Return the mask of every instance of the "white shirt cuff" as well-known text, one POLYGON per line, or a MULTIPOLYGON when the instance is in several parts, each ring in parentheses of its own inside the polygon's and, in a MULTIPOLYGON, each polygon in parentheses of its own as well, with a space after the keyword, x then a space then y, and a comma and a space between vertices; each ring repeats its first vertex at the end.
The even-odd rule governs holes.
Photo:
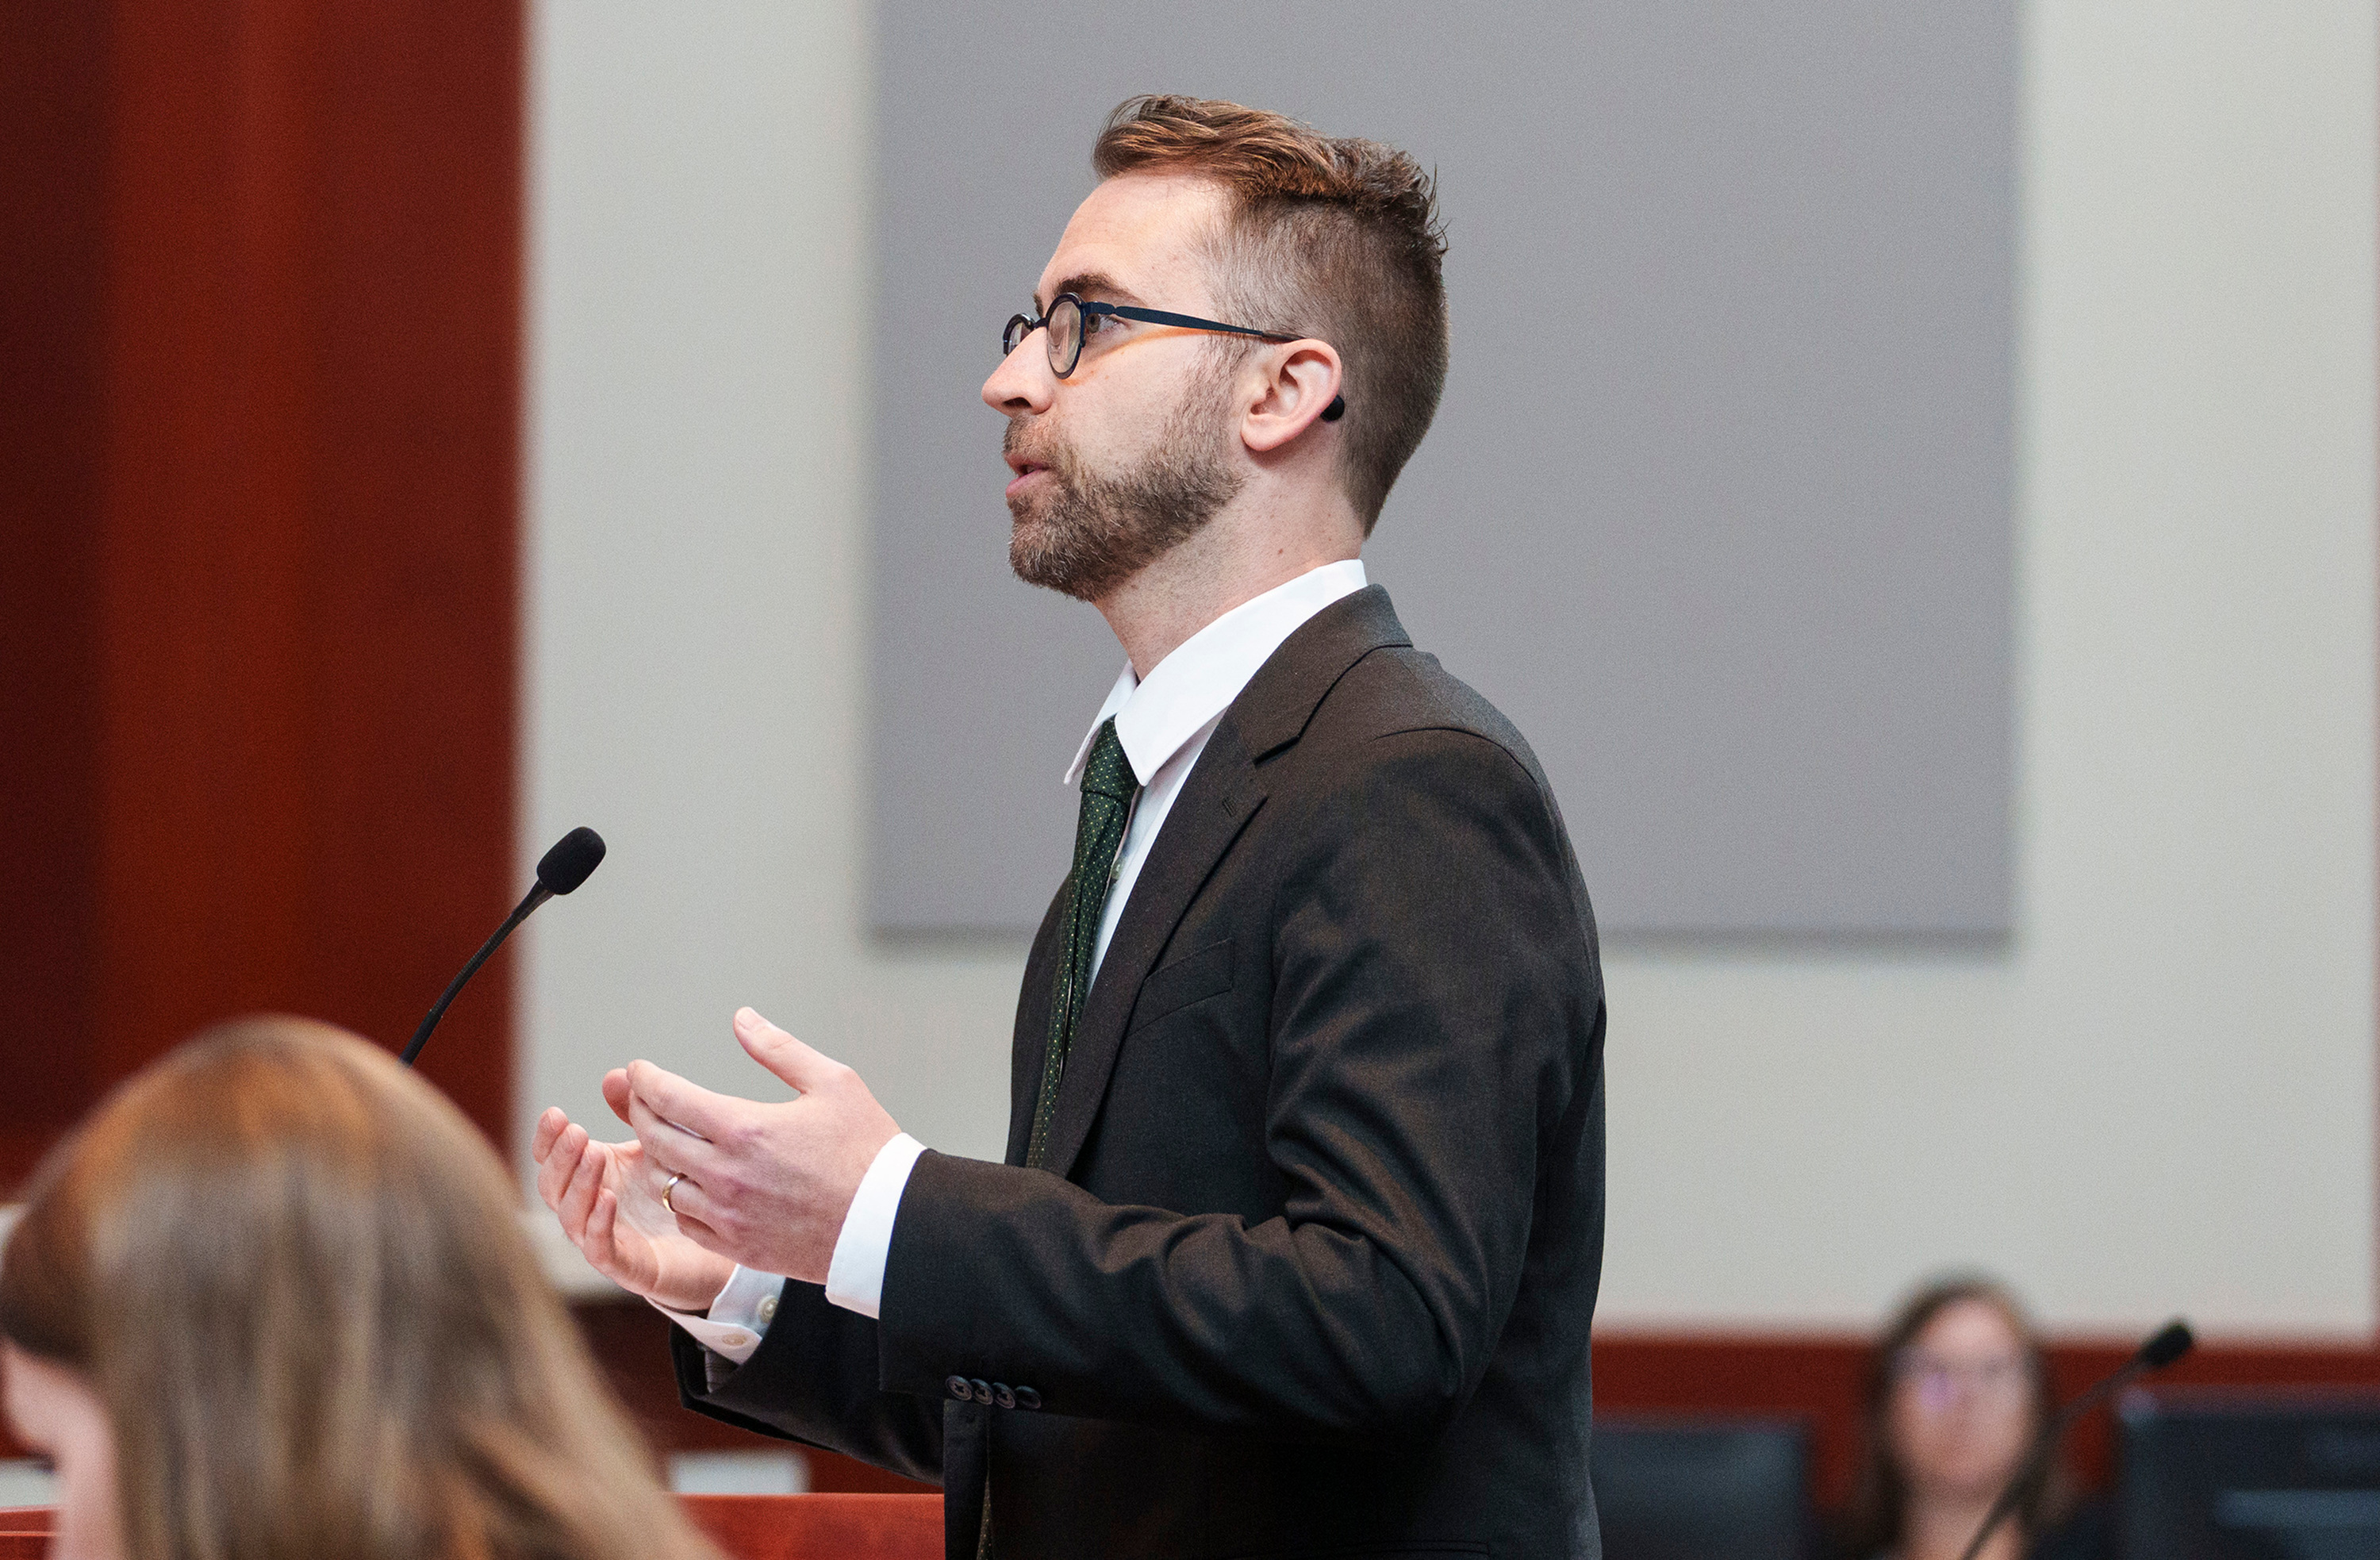
POLYGON ((824 1294, 829 1302, 875 1320, 880 1315, 882 1287, 894 1221, 905 1186, 924 1145, 905 1132, 887 1141, 871 1163, 845 1214, 831 1261, 824 1294))
POLYGON ((651 1303, 709 1350, 741 1365, 756 1351, 776 1312, 779 1294, 785 1281, 783 1276, 737 1266, 703 1317, 651 1303))

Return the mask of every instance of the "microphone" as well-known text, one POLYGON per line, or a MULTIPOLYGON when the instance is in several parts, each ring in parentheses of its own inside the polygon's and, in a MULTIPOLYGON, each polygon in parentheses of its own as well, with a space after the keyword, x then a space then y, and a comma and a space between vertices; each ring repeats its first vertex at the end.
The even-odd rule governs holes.
POLYGON ((536 884, 497 930, 461 969, 430 1010, 401 1055, 402 1064, 410 1067, 457 993, 483 964, 528 915, 553 896, 569 894, 581 885, 603 859, 607 847, 595 830, 581 825, 568 833, 544 854, 536 867, 536 884))
POLYGON ((1978 1531, 1962 1554, 1961 1560, 1974 1560, 1997 1527, 2033 1494, 2048 1468, 2065 1433, 2093 1408, 2114 1393, 2146 1373, 2166 1368, 2194 1347, 2194 1335, 2185 1321, 2175 1319, 2148 1338, 2124 1365, 2071 1400, 2046 1426, 2023 1462, 1988 1511, 1978 1531))

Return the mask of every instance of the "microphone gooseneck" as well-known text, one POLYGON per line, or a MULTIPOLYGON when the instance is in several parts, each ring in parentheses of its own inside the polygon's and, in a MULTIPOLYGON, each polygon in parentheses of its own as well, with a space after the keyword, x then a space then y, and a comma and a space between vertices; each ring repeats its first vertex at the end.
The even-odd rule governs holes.
POLYGON ((494 932, 454 978, 426 1016, 399 1057, 403 1066, 411 1066, 454 999, 484 963, 528 915, 553 896, 569 894, 581 885, 601 861, 607 847, 595 830, 582 826, 569 832, 541 857, 536 868, 536 884, 494 932))
POLYGON ((2194 1335, 2186 1322, 2177 1318, 2146 1339, 2124 1365, 2069 1402, 2044 1430, 2015 1473, 1995 1501, 1961 1560, 1974 1560, 1995 1530, 2034 1493, 2068 1431, 2093 1408, 2115 1392, 2145 1374, 2171 1364, 2194 1347, 2194 1335))

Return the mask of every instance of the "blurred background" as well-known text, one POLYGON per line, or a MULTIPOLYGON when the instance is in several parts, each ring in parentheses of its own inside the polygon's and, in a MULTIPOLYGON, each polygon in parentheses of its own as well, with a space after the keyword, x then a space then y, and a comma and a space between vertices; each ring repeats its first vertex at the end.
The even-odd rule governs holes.
MULTIPOLYGON (((587 891, 540 916, 458 1002, 423 1066, 516 1160, 542 1106, 601 1121, 600 1072, 641 1054, 720 1089, 768 1093, 726 1028, 745 1002, 862 1071, 906 1130, 945 1152, 998 1156, 1022 935, 991 913, 948 916, 878 831, 940 731, 907 692, 968 647, 913 642, 939 567, 997 572, 996 419, 973 401, 1001 317, 1026 294, 1078 193, 1105 88, 1038 96, 1070 48, 1038 4, 999 52, 966 42, 1010 22, 872 0, 648 5, 96 1, 11 7, 0 30, 0 1179, 11 1186, 103 1089, 205 1021, 258 1007, 318 1014, 396 1046, 567 827, 595 825, 612 854, 587 891), (918 274, 917 177, 937 142, 1028 190, 1031 222, 939 253, 1002 300, 941 375, 941 301, 888 288, 918 274), (981 499, 924 517, 916 473, 948 429, 981 444, 981 499), (912 70, 980 66, 1004 119, 920 97, 912 70)), ((1600 850, 1640 899, 1673 855, 1716 884, 1702 914, 1623 916, 1609 944, 1610 1223, 1596 1370, 1599 1409, 1782 1416, 1806 1427, 1818 1501, 1848 1498, 1864 1343, 1922 1274, 1979 1265, 2031 1301, 2071 1388, 2177 1311, 2208 1340, 2180 1374, 2204 1383, 2375 1384, 2375 466, 2380 32, 2369 4, 2037 0, 1942 11, 1983 75, 1970 178, 2000 190, 1959 317, 1975 325, 1985 457, 1963 516, 1995 608, 1977 625, 1990 795, 1951 798, 1990 859, 1948 920, 1730 914, 1727 867, 1791 818, 1714 857, 1701 830, 1655 816, 1598 845, 1595 797, 1564 791, 1592 891, 1600 850)), ((1741 192, 1729 307, 1800 319, 1805 302, 1760 247, 1795 188, 1768 149, 1860 144, 1864 80, 1933 56, 1890 6, 1658 6, 1682 87, 1747 35, 1788 39, 1820 9, 1852 67, 1863 35, 1896 40, 1803 126, 1716 123, 1699 156, 1741 192)), ((656 1315, 610 1295, 564 1251, 553 1265, 623 1390, 696 1483, 891 1487, 823 1456, 797 1462, 674 1408, 656 1315)), ((1063 738, 1019 757, 1055 779, 1113 672, 1095 619, 994 579, 978 677, 1063 738)), ((1439 516, 1407 496, 1373 563, 1422 641, 1492 695, 1600 730, 1627 681, 1587 661, 1507 695, 1459 653, 1477 607, 1444 589, 1450 552, 1399 541, 1439 516)), ((1320 43, 1269 62, 1265 102, 1335 133, 1431 135, 1352 120, 1351 70, 1396 98, 1398 58, 1320 43)), ((1536 433, 1558 488, 1569 416, 1630 417, 1721 463, 1759 411, 1714 426, 1620 374, 1536 433)), ((1891 553, 1933 519, 1914 511, 1855 555, 1796 564, 1861 602, 1932 578, 1891 553)), ((1907 478, 1889 441, 1790 396, 1802 457, 1907 478)), ((1626 314, 1645 278, 1581 254, 1529 284, 1626 314)), ((1683 644, 1732 631, 1735 599, 1683 577, 1660 615, 1683 644)), ((1597 593, 1594 548, 1527 607, 1552 627, 1597 593)), ((1504 285, 1490 266, 1457 275, 1455 360, 1504 285)), ((1152 54, 1125 90, 1235 91, 1152 54)), ((990 840, 1044 828, 986 798, 956 823, 990 840)), ((1467 517, 1463 545, 1510 561, 1534 543, 1467 517)), ((1645 179, 1623 191, 1652 228, 1684 193, 1645 179)), ((1457 378, 1436 443, 1487 427, 1457 378)), ((2105 1420, 2076 1444, 2085 1483, 2109 1477, 2105 1420)), ((1765 776, 1740 752, 1723 782, 1755 810, 1765 776)), ((1841 661, 1844 689, 1896 669, 1841 661)), ((1530 91, 1559 119, 1561 70, 1530 91)), ((1808 654, 1841 645, 1805 612, 1808 654)))

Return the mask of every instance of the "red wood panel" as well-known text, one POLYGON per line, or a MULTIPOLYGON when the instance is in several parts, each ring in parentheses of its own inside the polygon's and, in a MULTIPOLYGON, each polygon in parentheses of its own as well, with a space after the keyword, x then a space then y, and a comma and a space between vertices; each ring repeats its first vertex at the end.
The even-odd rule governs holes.
POLYGON ((733 1560, 807 1560, 832 1555, 837 1560, 937 1560, 945 1554, 942 1502, 939 1493, 816 1493, 797 1495, 681 1496, 689 1516, 733 1560))
MULTIPOLYGON (((0 322, 12 414, 0 420, 7 552, 0 560, 0 799, 12 848, 0 883, 0 1178, 6 1180, 103 1087, 209 1020, 256 1008, 308 1012, 399 1045, 447 978, 516 898, 513 841, 522 34, 518 6, 405 0, 368 6, 150 1, 29 8, 0 50, 1 205, 0 322)), ((500 1142, 510 1127, 507 968, 499 960, 455 1007, 423 1066, 500 1142)))
MULTIPOLYGON (((1821 1505, 1838 1509, 1848 1501, 1859 1450, 1859 1398, 1867 1342, 1850 1335, 1746 1336, 1626 1335, 1597 1337, 1594 1360, 1597 1413, 1798 1417, 1812 1427, 1815 1492, 1821 1505)), ((754 1436, 681 1408, 668 1361, 668 1321, 642 1303, 606 1301, 580 1304, 574 1310, 597 1361, 648 1437, 663 1451, 754 1446, 754 1436)), ((2380 1348, 2228 1344, 2204 1347, 2156 1380, 2159 1383, 2279 1386, 2318 1384, 2380 1387, 2380 1348)), ((2070 1341, 2052 1346, 2052 1366, 2061 1397, 2079 1392, 2130 1357, 2128 1346, 2070 1341)), ((807 1450, 814 1490, 911 1492, 924 1487, 832 1454, 807 1450)), ((2104 1411, 2082 1423, 2070 1446, 2071 1467, 2087 1488, 2102 1488, 2112 1475, 2112 1422, 2104 1411)))
POLYGON ((91 1095, 91 1075, 81 1038, 91 1034, 96 941, 98 825, 91 804, 99 762, 96 510, 101 481, 103 267, 105 233, 105 16, 95 5, 18 6, 0 31, 0 1074, 8 1083, 0 1115, 0 1188, 13 1182, 91 1095))

